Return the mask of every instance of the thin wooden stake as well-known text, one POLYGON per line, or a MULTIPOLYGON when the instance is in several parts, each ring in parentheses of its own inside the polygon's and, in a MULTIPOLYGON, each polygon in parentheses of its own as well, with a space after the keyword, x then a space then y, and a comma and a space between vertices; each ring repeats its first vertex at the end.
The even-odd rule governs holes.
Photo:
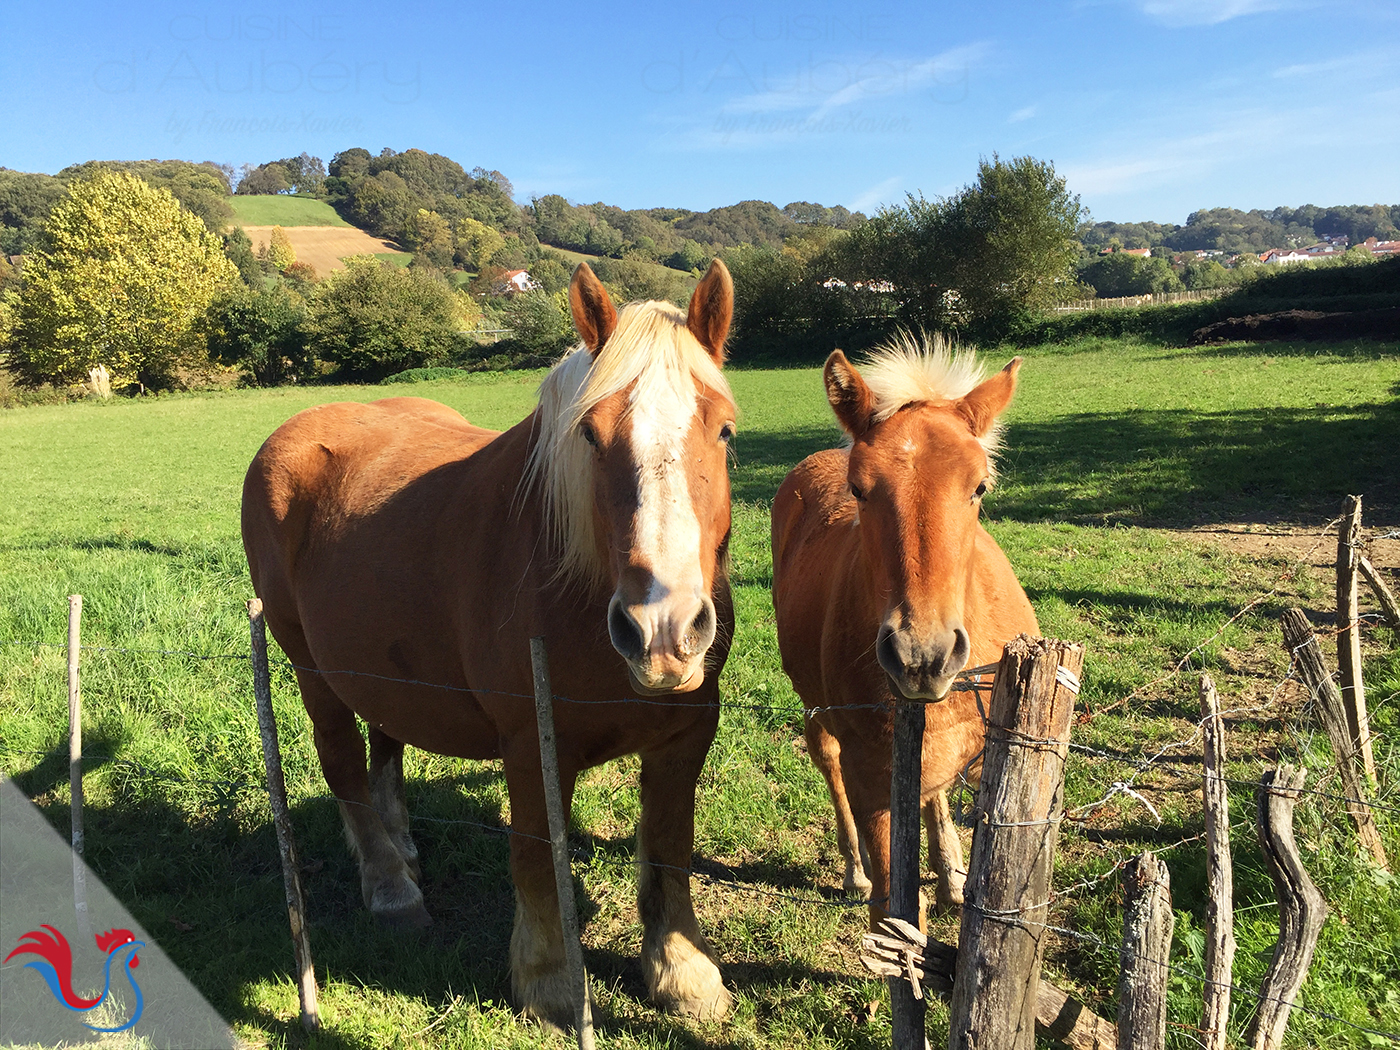
POLYGON ((1378 601, 1391 629, 1400 630, 1400 604, 1394 594, 1369 560, 1363 556, 1358 558, 1358 567, 1370 586, 1378 601))
POLYGON ((1294 807, 1307 776, 1304 769, 1285 765, 1265 773, 1257 792, 1258 828, 1262 850, 1274 881, 1280 912, 1280 934, 1270 966, 1262 985, 1259 1009, 1245 1035, 1252 1050, 1277 1050, 1281 1047, 1293 1003, 1305 979, 1317 941, 1329 911, 1325 900, 1312 881, 1302 863, 1293 830, 1294 807))
POLYGON ((319 1030, 319 1011, 303 889, 288 805, 275 716, 272 705, 266 643, 265 621, 262 600, 254 598, 246 603, 249 616, 254 693, 271 807, 283 873, 284 893, 291 931, 297 975, 301 1024, 309 1033, 319 1030))
POLYGON ((530 644, 543 781, 565 955, 573 986, 577 1039, 580 1050, 594 1050, 594 1039, 590 995, 584 965, 577 912, 567 847, 567 819, 563 805, 553 714, 553 697, 544 637, 533 637, 530 644))
POLYGON ((1337 641, 1341 696, 1354 748, 1359 752, 1365 777, 1373 787, 1377 781, 1362 673, 1358 597, 1358 565, 1362 510, 1361 496, 1348 496, 1339 528, 1338 549, 1336 569, 1337 621, 1338 628, 1337 641))
POLYGON ((1340 697, 1325 666, 1321 650, 1311 625, 1301 610, 1294 608, 1285 611, 1282 620, 1282 630, 1285 647, 1296 661, 1321 714, 1322 720, 1332 745, 1347 810, 1363 847, 1378 865, 1389 870, 1383 844, 1370 809, 1365 800, 1356 767, 1353 743, 1340 697))
POLYGON ((1205 978, 1201 1045, 1207 1050, 1227 1050, 1227 1029, 1230 1007, 1232 963, 1237 948, 1233 931, 1233 883, 1229 831, 1229 808, 1227 784, 1223 778, 1225 771, 1224 729, 1214 684, 1209 675, 1202 675, 1200 688, 1203 740, 1203 802, 1207 850, 1206 865, 1208 895, 1205 922, 1205 978))
POLYGON ((1034 1044, 1038 991, 1054 855, 1063 806, 1063 781, 1074 702, 1083 662, 1084 646, 1021 634, 1007 644, 997 672, 987 716, 986 749, 978 797, 958 949, 958 965, 950 1008, 950 1050, 1029 1050, 1034 1044))
POLYGON ((74 900, 78 942, 85 943, 91 938, 83 856, 85 845, 83 818, 84 791, 83 787, 80 671, 82 595, 69 595, 67 657, 67 676, 69 711, 69 746, 71 833, 74 900))
POLYGON ((1149 850, 1137 856, 1125 867, 1123 877, 1125 897, 1117 1030, 1119 1050, 1160 1050, 1165 1045, 1167 968, 1174 925, 1168 868, 1149 850))
MULTIPOLYGON (((922 777, 921 766, 926 711, 922 701, 896 701, 892 761, 890 824, 890 914, 917 927, 921 924, 919 882, 920 870, 922 777)), ((905 980, 891 979, 889 983, 892 1013, 892 1042, 894 1050, 923 1050, 926 1043, 926 1004, 918 987, 905 980)))

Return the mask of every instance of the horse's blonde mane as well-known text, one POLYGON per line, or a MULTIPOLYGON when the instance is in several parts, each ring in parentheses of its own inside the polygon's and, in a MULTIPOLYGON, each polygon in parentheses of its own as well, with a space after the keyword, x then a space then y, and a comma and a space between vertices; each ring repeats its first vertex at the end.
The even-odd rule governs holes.
POLYGON ((650 404, 668 392, 679 391, 693 410, 696 396, 691 378, 732 398, 729 385, 713 359, 686 326, 686 315, 672 304, 654 301, 628 304, 621 309, 615 327, 595 359, 584 344, 569 352, 549 373, 540 385, 537 413, 537 437, 521 485, 522 494, 536 487, 541 498, 547 539, 558 559, 558 578, 590 584, 601 582, 607 569, 598 549, 593 505, 594 451, 581 435, 579 425, 587 413, 601 401, 633 385, 628 404, 650 404))
MULTIPOLYGON (((971 349, 965 349, 947 340, 939 333, 919 335, 902 330, 885 343, 873 349, 861 365, 861 374, 875 398, 874 422, 882 422, 906 406, 920 402, 945 403, 961 400, 985 379, 984 367, 971 349)), ((1003 425, 997 421, 979 441, 987 454, 990 468, 995 472, 995 458, 1001 446, 1003 425)))

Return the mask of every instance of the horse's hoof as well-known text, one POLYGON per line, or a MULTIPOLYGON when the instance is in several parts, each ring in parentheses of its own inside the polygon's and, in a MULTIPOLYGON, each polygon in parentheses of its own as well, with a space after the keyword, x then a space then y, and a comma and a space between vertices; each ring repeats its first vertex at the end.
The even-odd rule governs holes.
POLYGON ((666 1004, 667 1009, 681 1015, 704 1021, 722 1021, 732 1012, 733 1002, 731 993, 720 984, 715 994, 702 998, 673 999, 666 1004))
POLYGON ((370 908, 376 920, 389 927, 399 929, 422 929, 432 924, 432 919, 425 906, 421 891, 415 883, 409 882, 399 885, 383 884, 375 890, 370 902, 370 908))
POLYGON ((843 884, 844 892, 848 895, 854 895, 863 900, 870 900, 873 890, 873 884, 866 878, 847 878, 843 884))

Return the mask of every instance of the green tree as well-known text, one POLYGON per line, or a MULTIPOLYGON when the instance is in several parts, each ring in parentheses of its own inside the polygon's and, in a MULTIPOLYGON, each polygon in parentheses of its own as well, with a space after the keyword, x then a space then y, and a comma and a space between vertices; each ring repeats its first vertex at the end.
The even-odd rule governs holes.
POLYGON ((451 266, 454 252, 452 231, 445 219, 435 211, 419 208, 408 220, 405 236, 406 246, 423 257, 436 268, 446 269, 451 266))
POLYGON ((234 227, 224 238, 224 253, 237 269, 245 284, 252 285, 261 283, 263 273, 256 256, 250 239, 241 227, 234 227))
POLYGON ((201 320, 216 293, 238 279, 238 271, 224 254, 220 240, 166 190, 156 189, 129 173, 101 170, 90 179, 74 182, 49 215, 41 248, 27 257, 17 327, 6 358, 8 366, 26 383, 82 381, 90 368, 103 363, 115 379, 138 380, 155 388, 169 385, 178 367, 208 362, 201 320))
POLYGON ((560 352, 576 340, 566 292, 562 291, 551 294, 541 291, 529 291, 511 297, 506 308, 506 323, 513 331, 513 339, 535 354, 552 354, 560 352))
POLYGON ((370 255, 347 258, 345 269, 331 273, 317 288, 310 301, 305 330, 309 338, 309 349, 318 357, 338 363, 345 378, 374 381, 396 372, 446 358, 471 326, 462 302, 442 280, 425 272, 386 266, 370 255))
POLYGON ((1079 197, 1069 192, 1064 179, 1055 173, 1053 165, 1027 156, 1005 162, 996 156, 980 162, 977 182, 943 203, 943 227, 951 254, 952 283, 975 320, 1045 308, 1062 301, 1073 283, 1073 266, 1078 253, 1076 234, 1084 214, 1079 197))
POLYGON ((305 378, 310 372, 311 361, 306 352, 306 339, 301 330, 307 314, 306 305, 302 297, 282 284, 275 284, 269 288, 251 288, 245 285, 234 285, 219 294, 211 304, 207 317, 207 336, 210 353, 223 364, 235 365, 246 370, 259 386, 274 386, 293 378, 305 378))

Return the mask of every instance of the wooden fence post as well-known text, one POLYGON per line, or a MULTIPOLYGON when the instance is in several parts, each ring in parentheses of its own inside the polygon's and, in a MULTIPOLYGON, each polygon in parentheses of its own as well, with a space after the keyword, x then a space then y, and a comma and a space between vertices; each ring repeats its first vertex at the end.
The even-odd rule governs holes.
POLYGON ((533 637, 530 644, 543 781, 564 949, 573 987, 577 1039, 580 1050, 593 1050, 594 1038, 589 991, 582 953, 580 933, 567 847, 567 816, 564 812, 553 715, 553 697, 544 637, 533 637))
POLYGON ((1063 778, 1074 702, 1085 652, 1082 645, 1020 635, 1008 643, 998 668, 987 717, 986 751, 977 802, 951 1006, 950 1050, 1030 1050, 1034 1045, 1039 980, 1054 854, 1063 807, 1063 778))
POLYGON ((1280 912, 1280 933, 1271 964, 1262 985, 1260 1006, 1245 1035, 1251 1050, 1277 1050, 1281 1047, 1293 1002, 1304 982, 1320 932, 1328 913, 1328 906, 1302 864, 1293 831, 1293 810, 1306 777, 1306 770, 1285 765, 1265 773, 1257 790, 1258 829, 1261 846, 1274 881, 1280 912))
POLYGON ((319 1030, 318 1001, 300 870, 289 812, 276 723, 271 697, 264 612, 262 600, 256 598, 246 602, 249 619, 254 693, 271 808, 282 867, 285 899, 292 936, 298 988, 301 1024, 309 1033, 319 1030))
POLYGON ((1373 787, 1377 782, 1362 673, 1358 600, 1358 565, 1362 510, 1361 496, 1347 496, 1339 529, 1336 573, 1338 666, 1340 675, 1340 692, 1354 748, 1359 752, 1365 777, 1373 787))
POLYGON ((1165 864, 1148 850, 1134 858, 1124 869, 1125 898, 1117 1028, 1119 1050, 1161 1050, 1165 1043, 1168 966, 1174 923, 1172 911, 1169 874, 1165 864))
MULTIPOLYGON (((925 713, 924 701, 895 700, 890 815, 890 885, 889 914, 917 926, 921 924, 919 881, 920 874, 922 759, 925 713)), ((894 1050, 923 1050, 926 1042, 925 1026, 926 1004, 912 983, 892 977, 889 981, 892 1015, 892 1042, 894 1050)))
POLYGON ((89 921, 84 861, 85 840, 83 821, 84 790, 83 785, 80 672, 82 595, 69 595, 69 606, 67 649, 67 679, 69 710, 69 752, 71 835, 74 900, 78 943, 85 943, 91 936, 89 921))
POLYGON ((1301 610, 1294 608, 1285 611, 1282 620, 1282 630, 1285 646, 1296 662, 1311 694, 1315 699, 1332 746, 1347 810, 1363 846, 1377 864, 1388 871, 1384 847, 1369 807, 1364 800, 1356 767, 1352 738, 1339 694, 1325 666, 1320 647, 1309 622, 1301 610))
POLYGON ((1400 630, 1400 605, 1397 601, 1396 597, 1368 559, 1363 556, 1357 559, 1358 567, 1370 586, 1382 608, 1385 618, 1392 629, 1400 630))
POLYGON ((1208 895, 1205 922, 1205 981, 1203 1000, 1202 1043, 1205 1050, 1227 1050, 1227 1027, 1230 1009, 1232 964, 1236 949, 1233 927, 1233 882, 1229 832, 1229 807, 1227 783, 1222 779, 1225 769, 1224 730, 1214 684, 1209 675, 1202 675, 1200 690, 1203 743, 1203 806, 1207 849, 1206 866, 1208 895))

